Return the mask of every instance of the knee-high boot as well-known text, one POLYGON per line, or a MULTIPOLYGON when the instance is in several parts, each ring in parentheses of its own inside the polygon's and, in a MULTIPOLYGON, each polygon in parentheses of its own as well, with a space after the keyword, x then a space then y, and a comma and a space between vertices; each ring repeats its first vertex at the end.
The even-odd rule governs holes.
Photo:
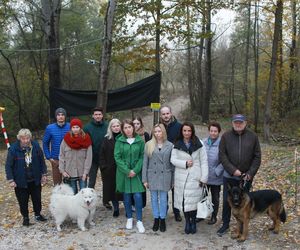
POLYGON ((190 234, 191 232, 191 220, 189 212, 185 212, 184 214, 186 222, 185 227, 185 232, 186 234, 190 234))
POLYGON ((190 230, 191 234, 195 234, 197 230, 196 225, 196 213, 191 213, 191 229, 190 230))

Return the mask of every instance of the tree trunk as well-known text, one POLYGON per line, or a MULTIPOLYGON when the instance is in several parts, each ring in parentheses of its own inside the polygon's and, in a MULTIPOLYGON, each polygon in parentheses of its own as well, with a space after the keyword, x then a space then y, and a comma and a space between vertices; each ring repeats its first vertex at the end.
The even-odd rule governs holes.
POLYGON ((276 75, 277 66, 278 58, 278 54, 277 56, 279 44, 280 34, 282 27, 283 5, 283 1, 281 0, 277 0, 275 15, 274 38, 273 36, 272 52, 271 63, 269 77, 269 81, 266 96, 266 98, 264 116, 264 138, 266 142, 269 142, 270 136, 270 127, 272 116, 271 117, 272 101, 272 97, 274 86, 276 75))
POLYGON ((111 58, 112 42, 113 22, 117 1, 115 0, 110 0, 108 3, 106 14, 104 22, 104 36, 103 43, 102 52, 100 60, 100 66, 99 64, 100 69, 99 84, 97 94, 97 106, 101 106, 103 109, 104 113, 106 113, 107 105, 108 80, 109 74, 110 60, 111 58))
POLYGON ((257 0, 255 2, 255 9, 254 30, 253 38, 254 66, 254 70, 255 74, 254 79, 255 86, 254 97, 254 128, 255 132, 258 132, 259 111, 258 98, 258 82, 259 62, 259 22, 258 24, 259 16, 259 12, 258 4, 257 0))
POLYGON ((157 0, 156 3, 156 32, 155 47, 156 45, 155 53, 156 71, 156 73, 160 72, 160 32, 161 34, 160 26, 161 12, 160 14, 161 6, 161 0, 157 0))
POLYGON ((206 34, 208 34, 208 36, 206 39, 206 47, 205 45, 206 51, 205 72, 205 83, 206 83, 204 99, 202 117, 202 121, 206 123, 209 121, 209 116, 210 102, 212 87, 212 74, 211 69, 212 71, 211 64, 211 48, 212 42, 211 21, 211 2, 206 2, 206 34))
POLYGON ((61 8, 61 0, 41 0, 42 6, 43 30, 46 35, 46 39, 48 47, 48 53, 47 57, 48 61, 49 83, 49 86, 54 87, 60 88, 62 86, 61 82, 60 69, 60 52, 59 27, 61 8))
POLYGON ((244 100, 245 104, 244 105, 245 107, 244 112, 248 113, 247 107, 248 97, 248 75, 249 61, 249 57, 250 39, 250 34, 251 16, 251 1, 249 1, 248 6, 248 17, 247 28, 246 47, 245 56, 244 69, 243 88, 244 100))
MULTIPOLYGON (((202 116, 203 106, 204 100, 203 95, 204 97, 204 91, 202 69, 202 62, 204 46, 204 37, 202 36, 201 35, 200 42, 198 57, 197 77, 196 96, 196 103, 198 103, 197 108, 197 113, 202 116)), ((205 19, 205 12, 203 12, 202 19, 202 28, 201 33, 204 34, 205 34, 205 28, 206 30, 205 23, 206 23, 205 19)), ((204 7, 204 1, 206 0, 202 0, 202 4, 204 7)))
POLYGON ((297 27, 296 10, 296 0, 291 0, 292 20, 292 26, 291 43, 289 59, 290 63, 289 64, 289 80, 288 84, 287 93, 285 104, 285 111, 287 112, 291 110, 291 109, 294 105, 293 101, 295 96, 293 94, 296 77, 296 61, 297 63, 296 48, 297 27))
POLYGON ((188 82, 189 96, 191 108, 192 112, 196 107, 195 103, 195 99, 194 97, 196 92, 194 86, 192 79, 192 69, 191 59, 192 61, 191 54, 191 48, 190 29, 190 19, 189 6, 187 6, 187 46, 188 46, 187 53, 187 78, 188 82))

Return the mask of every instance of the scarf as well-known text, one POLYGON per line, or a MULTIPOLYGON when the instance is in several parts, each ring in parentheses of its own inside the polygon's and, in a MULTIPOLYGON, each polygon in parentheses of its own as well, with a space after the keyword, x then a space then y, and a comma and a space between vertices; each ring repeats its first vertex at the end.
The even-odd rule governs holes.
POLYGON ((32 161, 32 146, 24 148, 24 153, 26 166, 27 168, 31 167, 32 161))
POLYGON ((64 140, 66 143, 70 148, 78 150, 84 148, 88 148, 92 143, 90 136, 86 133, 84 136, 81 134, 75 137, 76 136, 72 136, 70 132, 65 134, 64 140))

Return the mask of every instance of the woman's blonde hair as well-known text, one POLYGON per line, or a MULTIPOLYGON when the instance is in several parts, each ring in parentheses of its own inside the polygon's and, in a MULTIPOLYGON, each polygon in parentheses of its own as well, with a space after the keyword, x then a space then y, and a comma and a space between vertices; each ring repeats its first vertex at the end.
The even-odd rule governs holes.
POLYGON ((30 130, 26 128, 21 128, 23 129, 20 129, 17 135, 17 139, 20 140, 21 137, 30 137, 31 140, 32 138, 32 134, 30 130))
POLYGON ((157 140, 154 133, 155 128, 159 127, 161 129, 163 137, 163 141, 164 143, 167 139, 167 135, 166 130, 164 125, 160 123, 161 124, 158 124, 154 125, 151 132, 152 136, 151 140, 148 141, 145 146, 145 151, 148 156, 151 157, 155 148, 155 147, 157 144, 157 140))
POLYGON ((105 136, 106 137, 109 139, 111 139, 113 137, 113 133, 111 128, 113 124, 118 123, 121 127, 121 121, 119 119, 113 118, 115 119, 112 119, 109 123, 107 130, 107 132, 105 136))

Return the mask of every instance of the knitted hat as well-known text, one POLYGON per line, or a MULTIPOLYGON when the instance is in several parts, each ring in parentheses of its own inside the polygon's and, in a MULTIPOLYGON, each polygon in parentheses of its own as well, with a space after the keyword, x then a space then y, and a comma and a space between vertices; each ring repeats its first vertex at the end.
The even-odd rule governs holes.
POLYGON ((77 125, 78 126, 81 128, 82 128, 82 121, 80 119, 76 118, 75 118, 73 119, 72 119, 70 123, 70 127, 72 128, 72 127, 77 125))
POLYGON ((61 108, 57 108, 55 111, 55 119, 59 113, 62 113, 65 117, 67 114, 65 109, 60 107, 61 108))

